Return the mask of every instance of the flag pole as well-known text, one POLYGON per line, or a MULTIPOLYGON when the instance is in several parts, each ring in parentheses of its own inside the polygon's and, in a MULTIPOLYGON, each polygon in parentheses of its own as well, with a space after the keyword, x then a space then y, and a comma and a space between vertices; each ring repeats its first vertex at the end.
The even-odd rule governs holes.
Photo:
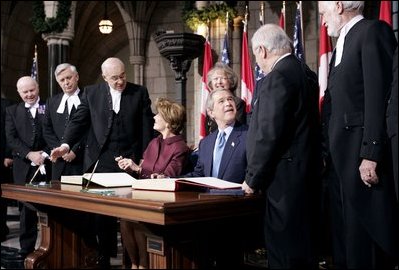
POLYGON ((306 64, 305 42, 304 35, 304 31, 303 16, 302 1, 299 1, 299 5, 301 21, 300 24, 301 22, 301 37, 303 49, 303 60, 306 64))
POLYGON ((244 32, 248 31, 247 30, 248 14, 248 5, 246 5, 244 19, 243 21, 244 25, 244 32))
POLYGON ((261 26, 264 25, 264 18, 265 20, 264 13, 264 4, 263 0, 260 4, 260 8, 259 19, 261 26))
POLYGON ((285 15, 286 11, 285 13, 286 9, 286 4, 285 2, 287 1, 283 1, 282 14, 283 14, 284 22, 284 26, 283 24, 284 28, 284 31, 286 31, 286 13, 285 15))
POLYGON ((38 61, 37 50, 37 46, 35 43, 34 56, 33 62, 34 60, 36 64, 36 70, 37 76, 36 74, 37 79, 36 77, 37 82, 39 82, 39 74, 38 70, 39 72, 38 61))
POLYGON ((226 34, 228 32, 229 20, 229 13, 227 10, 226 15, 226 34))

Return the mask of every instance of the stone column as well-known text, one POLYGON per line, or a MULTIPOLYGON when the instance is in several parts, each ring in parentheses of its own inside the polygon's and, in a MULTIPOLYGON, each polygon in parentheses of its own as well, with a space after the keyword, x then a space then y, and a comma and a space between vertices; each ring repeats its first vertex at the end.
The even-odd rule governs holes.
MULTIPOLYGON (((190 67, 192 61, 200 55, 203 49, 203 45, 205 41, 204 37, 196 34, 188 33, 161 33, 153 37, 156 42, 161 55, 169 60, 171 69, 175 71, 175 76, 177 99, 186 109, 186 83, 187 79, 186 74, 190 67)), ((184 135, 186 138, 186 132, 184 129, 184 135)))
MULTIPOLYGON (((74 26, 74 17, 75 3, 71 7, 71 17, 65 30, 61 33, 53 33, 43 34, 42 37, 47 43, 48 49, 48 83, 49 81, 48 89, 49 97, 50 97, 58 93, 59 89, 58 84, 55 79, 54 73, 56 66, 62 63, 68 62, 70 57, 69 52, 69 42, 73 39, 74 35, 73 24, 74 26)), ((45 1, 45 12, 47 18, 55 17, 58 5, 58 1, 45 1)))
POLYGON ((50 97, 58 93, 59 89, 54 74, 55 69, 60 63, 68 62, 69 58, 69 40, 61 37, 57 35, 50 34, 42 36, 47 43, 48 49, 48 81, 49 83, 48 88, 48 92, 50 97))
POLYGON ((143 82, 144 75, 144 71, 145 57, 143 56, 138 55, 134 56, 130 56, 129 59, 130 64, 133 66, 133 72, 134 74, 133 83, 141 85, 143 85, 144 81, 143 82))

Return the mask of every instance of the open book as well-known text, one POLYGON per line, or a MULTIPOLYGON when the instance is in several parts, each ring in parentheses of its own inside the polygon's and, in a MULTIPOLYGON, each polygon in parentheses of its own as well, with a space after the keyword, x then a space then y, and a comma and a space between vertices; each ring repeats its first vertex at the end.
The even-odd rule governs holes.
MULTIPOLYGON (((135 179, 135 178, 128 174, 123 172, 116 173, 94 173, 91 179, 91 183, 89 185, 95 184, 104 187, 130 187, 135 179)), ((66 184, 86 185, 87 181, 89 180, 92 173, 85 173, 87 174, 79 175, 61 176, 61 183, 66 184)))
POLYGON ((193 177, 191 178, 173 178, 151 179, 144 179, 134 180, 132 184, 133 189, 153 190, 168 191, 173 191, 188 190, 209 188, 216 189, 242 189, 242 184, 230 182, 216 178, 212 177, 193 177))

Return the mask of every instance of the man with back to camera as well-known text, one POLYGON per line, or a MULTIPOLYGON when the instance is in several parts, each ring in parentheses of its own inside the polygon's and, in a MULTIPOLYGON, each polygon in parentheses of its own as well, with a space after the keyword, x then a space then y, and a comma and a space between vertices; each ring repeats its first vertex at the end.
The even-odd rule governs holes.
POLYGON ((248 132, 247 149, 247 160, 248 164, 243 189, 248 193, 262 191, 265 196, 264 229, 267 258, 270 269, 312 269, 317 268, 313 234, 315 223, 317 190, 321 169, 321 139, 318 106, 318 91, 314 91, 308 80, 306 65, 292 54, 292 43, 283 29, 276 24, 267 24, 260 27, 254 34, 251 40, 253 53, 259 67, 268 74, 256 83, 257 96, 253 103, 252 114, 248 132))

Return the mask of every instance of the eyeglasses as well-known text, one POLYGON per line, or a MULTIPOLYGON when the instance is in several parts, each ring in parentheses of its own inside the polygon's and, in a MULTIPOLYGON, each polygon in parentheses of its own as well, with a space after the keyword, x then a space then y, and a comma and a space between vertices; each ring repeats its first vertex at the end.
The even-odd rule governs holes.
POLYGON ((108 77, 109 80, 113 82, 117 82, 119 79, 122 80, 126 79, 126 75, 127 74, 123 73, 119 75, 116 75, 108 77))

